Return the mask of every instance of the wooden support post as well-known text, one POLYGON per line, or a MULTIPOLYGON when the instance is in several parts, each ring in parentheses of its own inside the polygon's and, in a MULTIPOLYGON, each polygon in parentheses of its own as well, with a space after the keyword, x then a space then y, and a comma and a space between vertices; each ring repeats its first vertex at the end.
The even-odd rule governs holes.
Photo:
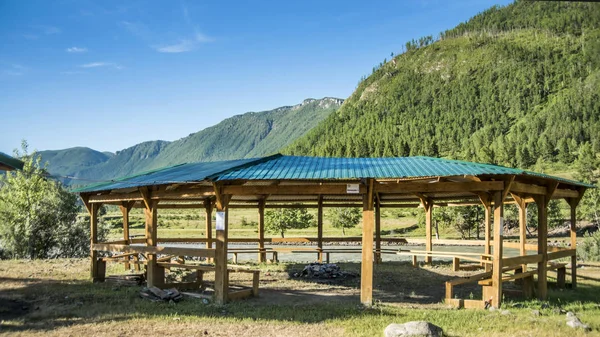
POLYGON ((206 248, 211 249, 212 247, 212 215, 213 207, 212 202, 209 198, 204 201, 205 215, 205 236, 207 240, 206 244, 206 248))
POLYGON ((321 263, 323 262, 323 251, 322 253, 323 247, 323 201, 322 196, 319 196, 318 202, 317 217, 317 235, 318 257, 318 262, 321 263))
POLYGON ((499 191, 494 193, 494 234, 493 241, 494 245, 493 254, 492 281, 492 288, 490 289, 490 293, 492 305, 498 308, 501 306, 502 298, 502 272, 503 244, 503 192, 499 191))
MULTIPOLYGON (((425 200, 421 200, 425 209, 426 215, 426 243, 425 241, 426 248, 425 250, 429 252, 433 250, 432 238, 433 208, 433 201, 429 199, 425 200)), ((432 256, 425 256, 425 264, 432 264, 432 256)))
MULTIPOLYGON (((485 214, 484 221, 484 236, 485 240, 484 249, 484 254, 491 254, 491 220, 492 222, 491 211, 492 213, 490 199, 488 194, 483 194, 479 196, 483 205, 485 214)), ((491 271, 492 265, 490 264, 485 264, 485 271, 491 271)))
POLYGON ((376 250, 375 257, 375 262, 378 264, 382 262, 381 253, 380 254, 381 246, 381 210, 379 202, 377 202, 379 201, 375 202, 375 246, 376 250))
POLYGON ((221 194, 222 186, 215 185, 216 205, 217 213, 216 236, 215 259, 215 291, 214 295, 216 304, 221 305, 226 303, 228 299, 229 278, 228 275, 227 264, 228 226, 228 209, 227 207, 231 196, 221 194))
MULTIPOLYGON (((129 214, 130 210, 133 205, 133 202, 123 202, 121 206, 120 204, 120 209, 122 213, 123 219, 123 234, 124 244, 129 244, 129 214)), ((125 262, 124 266, 125 270, 129 270, 130 268, 130 264, 125 262)), ((129 257, 126 258, 129 259, 129 257)))
POLYGON ((90 216, 90 226, 91 233, 90 237, 91 243, 90 247, 91 269, 91 278, 93 282, 98 282, 101 278, 99 271, 98 257, 98 253, 93 247, 94 244, 98 243, 98 227, 97 229, 98 221, 98 211, 102 204, 96 203, 90 203, 88 209, 90 216))
POLYGON ((453 257, 453 271, 457 272, 458 271, 460 270, 460 259, 457 257, 453 257))
POLYGON ((412 255, 412 266, 414 267, 418 267, 418 262, 417 257, 416 255, 412 255))
MULTIPOLYGON (((519 244, 520 256, 524 256, 527 255, 526 246, 527 223, 527 219, 526 214, 527 204, 524 199, 515 194, 512 194, 513 199, 516 201, 519 212, 519 244)), ((522 264, 522 272, 527 272, 527 264, 522 264)))
MULTIPOLYGON (((154 200, 147 200, 147 206, 144 210, 146 223, 145 226, 145 234, 146 246, 157 247, 157 209, 158 201, 154 200)), ((164 268, 157 265, 157 254, 147 254, 147 283, 148 287, 156 286, 157 287, 161 287, 164 283, 164 268)))
MULTIPOLYGON (((567 201, 570 207, 570 223, 571 221, 570 230, 570 241, 571 245, 570 248, 576 251, 577 247, 576 210, 578 204, 581 198, 569 198, 567 201)), ((571 281, 572 289, 575 289, 577 286, 577 258, 576 254, 571 257, 571 281)))
POLYGON ((374 183, 373 179, 369 179, 367 185, 367 193, 363 195, 363 217, 362 240, 361 282, 361 303, 369 306, 373 304, 373 300, 372 296, 373 290, 373 236, 374 218, 373 195, 373 191, 374 183))
POLYGON ((548 200, 545 195, 535 195, 534 198, 538 208, 538 254, 542 254, 542 258, 538 265, 538 285, 537 289, 538 293, 538 299, 542 300, 546 300, 547 296, 547 224, 547 212, 548 200))
POLYGON ((264 198, 258 201, 258 229, 259 239, 258 246, 259 250, 258 257, 258 261, 262 263, 266 262, 265 244, 264 242, 265 236, 264 238, 265 227, 264 218, 265 202, 266 202, 264 198))

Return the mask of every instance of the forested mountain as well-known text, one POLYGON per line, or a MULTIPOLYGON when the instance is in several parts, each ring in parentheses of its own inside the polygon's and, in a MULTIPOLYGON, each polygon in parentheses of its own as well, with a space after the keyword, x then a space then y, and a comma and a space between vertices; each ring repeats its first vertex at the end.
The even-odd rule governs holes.
POLYGON ((374 68, 371 75, 362 79, 354 93, 344 103, 340 109, 283 152, 290 154, 329 156, 397 156, 422 155, 470 160, 527 168, 541 161, 571 163, 582 143, 590 143, 596 153, 600 152, 600 3, 544 2, 518 1, 505 7, 494 7, 441 34, 435 39, 431 36, 407 43, 404 52, 374 68))
POLYGON ((275 153, 306 133, 342 105, 343 99, 325 97, 321 99, 306 99, 302 103, 292 106, 286 106, 264 112, 250 112, 223 120, 218 124, 173 142, 161 141, 162 140, 144 142, 115 153, 104 153, 82 147, 51 151, 40 151, 43 162, 48 162, 49 173, 59 176, 69 176, 77 179, 62 179, 65 183, 83 185, 96 180, 105 180, 133 174, 152 169, 188 162, 221 160, 256 157, 275 153))

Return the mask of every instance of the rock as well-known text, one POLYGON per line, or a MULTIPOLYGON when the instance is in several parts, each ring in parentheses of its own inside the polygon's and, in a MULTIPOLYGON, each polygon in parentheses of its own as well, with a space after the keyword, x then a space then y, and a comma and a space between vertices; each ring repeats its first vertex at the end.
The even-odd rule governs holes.
POLYGON ((532 314, 535 316, 541 316, 541 312, 538 310, 532 310, 532 314))
POLYGON ((566 316, 567 323, 566 321, 567 326, 574 328, 580 328, 586 331, 590 331, 591 330, 589 326, 588 325, 581 322, 578 317, 576 317, 574 313, 570 312, 568 312, 566 316))
POLYGON ((500 313, 503 315, 509 315, 512 313, 508 310, 504 310, 500 313))
POLYGON ((522 308, 525 306, 521 303, 513 303, 512 306, 514 308, 522 308))
POLYGON ((435 337, 443 336, 443 330, 439 327, 431 323, 424 321, 413 321, 402 324, 395 324, 395 323, 388 325, 384 331, 384 336, 387 337, 418 336, 435 337))
POLYGON ((488 310, 491 312, 493 312, 497 310, 498 309, 493 306, 489 306, 488 310))

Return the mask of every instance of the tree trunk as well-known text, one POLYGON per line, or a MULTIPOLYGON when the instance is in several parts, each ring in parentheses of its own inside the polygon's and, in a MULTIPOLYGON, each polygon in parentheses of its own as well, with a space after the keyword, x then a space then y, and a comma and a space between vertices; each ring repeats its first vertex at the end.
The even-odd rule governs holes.
POLYGON ((283 230, 279 233, 281 233, 281 237, 284 238, 284 231, 283 230))
POLYGON ((342 233, 344 237, 345 235, 345 229, 342 225, 342 233))

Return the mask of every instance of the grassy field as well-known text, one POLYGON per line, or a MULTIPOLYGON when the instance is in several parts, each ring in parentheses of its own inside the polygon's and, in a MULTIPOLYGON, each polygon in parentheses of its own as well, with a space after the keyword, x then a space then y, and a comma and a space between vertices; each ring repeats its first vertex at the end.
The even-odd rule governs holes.
MULTIPOLYGON (((166 238, 179 237, 201 238, 205 237, 205 216, 203 210, 172 210, 160 209, 158 217, 158 236, 166 238)), ((423 212, 422 208, 399 211, 386 210, 382 211, 381 227, 383 236, 424 237, 425 233, 424 227, 408 230, 408 228, 417 224, 416 212, 423 212)), ((257 220, 258 216, 256 209, 232 209, 229 215, 229 238, 237 238, 258 237, 258 230, 257 225, 242 225, 244 219, 247 224, 257 220)), ((120 211, 109 210, 104 219, 111 224, 110 239, 122 239, 122 223, 120 211)), ((141 209, 133 209, 130 214, 130 235, 144 235, 144 215, 141 209)), ((326 209, 324 219, 324 227, 323 232, 325 237, 342 237, 342 230, 332 226, 326 209)), ((286 237, 317 237, 317 226, 304 229, 286 231, 286 237)), ((452 228, 440 228, 440 235, 446 238, 460 238, 459 234, 452 228)), ((346 236, 362 236, 362 227, 360 223, 354 228, 346 229, 346 236)), ((280 237, 278 233, 266 233, 266 237, 280 237)), ((316 220, 316 209, 309 209, 309 213, 313 214, 316 220)))
MULTIPOLYGON (((480 310, 457 310, 448 308, 442 301, 444 280, 457 276, 444 264, 415 269, 404 263, 386 263, 375 266, 375 305, 369 309, 359 305, 359 279, 355 278, 332 284, 322 284, 290 277, 290 273, 301 270, 302 264, 257 265, 262 270, 260 297, 228 304, 220 307, 187 297, 180 303, 174 304, 152 302, 138 297, 139 287, 120 287, 110 284, 92 284, 88 279, 89 260, 71 259, 45 261, 26 261, 22 260, 0 261, 0 334, 36 336, 114 336, 149 335, 178 336, 182 335, 203 336, 380 336, 387 324, 418 320, 426 320, 438 325, 450 336, 588 336, 600 334, 600 270, 588 268, 580 270, 579 287, 576 291, 549 289, 549 308, 542 309, 542 303, 535 301, 522 302, 523 308, 512 307, 515 302, 507 299, 503 308, 510 310, 510 315, 480 310), (553 312, 558 308, 574 311, 584 323, 591 325, 593 331, 589 333, 567 327, 565 323, 565 315, 553 312), (541 310, 542 316, 533 316, 532 309, 541 310)), ((341 263, 342 270, 359 271, 360 264, 341 263)), ((232 274, 235 278, 232 283, 249 283, 245 275, 232 274)), ((123 273, 122 266, 109 266, 108 274, 123 273)), ((463 296, 477 290, 473 287, 460 290, 463 296)))

